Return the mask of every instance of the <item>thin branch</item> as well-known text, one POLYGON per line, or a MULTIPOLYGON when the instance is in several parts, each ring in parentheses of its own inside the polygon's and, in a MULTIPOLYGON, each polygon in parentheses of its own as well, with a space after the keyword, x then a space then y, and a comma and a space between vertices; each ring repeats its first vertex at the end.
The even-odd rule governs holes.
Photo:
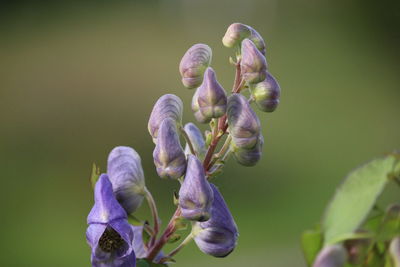
POLYGON ((178 246, 167 255, 165 256, 163 260, 160 261, 160 263, 163 263, 174 256, 175 255, 183 248, 188 244, 189 244, 191 240, 192 240, 194 236, 192 232, 178 245, 178 246))
POLYGON ((154 223, 153 229, 153 233, 150 240, 149 245, 150 246, 152 246, 154 243, 156 239, 157 235, 159 231, 159 217, 158 212, 155 201, 150 191, 145 187, 144 189, 145 193, 145 196, 151 211, 154 223))
POLYGON ((195 155, 196 155, 196 152, 192 143, 188 135, 182 126, 181 125, 180 130, 188 145, 192 154, 195 155))

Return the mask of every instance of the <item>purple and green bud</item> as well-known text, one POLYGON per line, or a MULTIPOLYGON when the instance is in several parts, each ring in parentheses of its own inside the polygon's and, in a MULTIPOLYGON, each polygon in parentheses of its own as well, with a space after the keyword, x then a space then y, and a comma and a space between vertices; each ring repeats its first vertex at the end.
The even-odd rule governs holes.
POLYGON ((186 52, 181 60, 179 67, 179 70, 182 77, 182 83, 186 88, 191 89, 198 87, 202 82, 203 78, 203 74, 207 67, 211 64, 212 54, 212 50, 208 45, 204 44, 195 44, 186 52))
POLYGON ((267 72, 266 73, 267 67, 267 63, 264 55, 260 52, 252 41, 248 39, 244 39, 242 42, 241 52, 242 56, 240 63, 241 71, 243 79, 250 84, 258 83, 262 81, 266 78, 267 72))
POLYGON ((258 108, 262 111, 267 112, 273 112, 277 107, 279 103, 280 93, 280 87, 278 83, 274 77, 268 72, 265 80, 250 87, 252 95, 258 108))
POLYGON ((251 31, 251 35, 249 38, 255 45, 260 52, 265 56, 266 52, 266 46, 264 41, 262 37, 256 30, 249 26, 247 27, 249 27, 251 31))
POLYGON ((197 100, 199 108, 200 113, 207 119, 218 118, 224 115, 226 111, 227 99, 225 91, 222 87, 218 82, 214 70, 210 67, 204 72, 204 78, 203 82, 197 91, 197 100))
POLYGON ((396 237, 390 242, 389 251, 393 263, 393 267, 400 267, 400 236, 396 237))
POLYGON ((145 193, 145 183, 143 171, 139 154, 132 148, 124 146, 118 146, 111 151, 108 157, 107 172, 115 195, 118 201, 128 214, 133 213, 142 203, 145 193))
POLYGON ((313 267, 341 267, 345 265, 347 258, 347 254, 345 249, 340 245, 328 245, 321 250, 317 256, 317 257, 313 265, 313 267))
POLYGON ((237 147, 242 148, 253 148, 258 141, 261 130, 261 125, 259 119, 256 114, 251 107, 247 99, 243 95, 239 94, 233 94, 228 98, 227 115, 229 131, 232 137, 232 141, 237 147))
POLYGON ((210 218, 210 214, 211 206, 213 202, 213 191, 211 188, 209 183, 206 178, 204 169, 202 164, 197 157, 192 155, 188 155, 188 160, 186 173, 185 178, 181 186, 179 193, 179 205, 181 209, 183 217, 189 220, 202 222, 206 221, 210 218))
POLYGON ((158 136, 158 131, 161 124, 165 118, 170 118, 174 120, 177 124, 181 124, 182 120, 183 104, 181 100, 178 96, 171 94, 165 94, 158 99, 154 106, 149 119, 148 124, 148 128, 149 132, 153 139, 153 141, 155 144, 158 136))
POLYGON ((86 233, 87 242, 91 247, 91 262, 93 267, 121 266, 128 267, 135 267, 136 263, 135 253, 132 246, 133 238, 133 231, 127 220, 127 215, 125 211, 114 196, 112 185, 106 174, 102 174, 96 183, 94 191, 95 203, 87 218, 88 227, 86 233))
POLYGON ((214 195, 214 200, 211 207, 211 216, 209 220, 204 222, 196 222, 193 226, 192 232, 194 235, 194 241, 202 252, 217 257, 224 257, 230 254, 236 246, 238 235, 238 230, 235 222, 221 194, 214 184, 210 184, 214 195))
POLYGON ((211 118, 208 118, 206 117, 201 113, 199 103, 198 101, 199 87, 195 92, 192 99, 191 108, 194 114, 196 120, 201 123, 207 123, 211 121, 211 118))
POLYGON ((184 175, 186 168, 186 159, 184 151, 180 143, 178 130, 177 129, 176 122, 170 118, 165 118, 161 124, 158 132, 158 136, 156 146, 153 152, 153 157, 157 172, 160 177, 163 178, 177 179, 184 175))
POLYGON ((236 161, 240 164, 244 166, 253 166, 257 164, 261 158, 262 154, 262 150, 264 142, 264 139, 261 133, 260 133, 258 137, 258 140, 254 147, 248 148, 244 148, 237 146, 232 140, 230 147, 231 150, 236 161))
MULTIPOLYGON (((187 123, 184 127, 184 129, 188 136, 190 141, 192 144, 198 158, 201 160, 203 159, 205 155, 207 150, 205 145, 205 141, 203 136, 201 132, 195 124, 191 123, 187 123)), ((185 149, 185 154, 187 155, 191 154, 190 148, 189 148, 188 144, 186 144, 185 149)))
POLYGON ((263 39, 259 33, 256 30, 249 26, 241 23, 232 23, 228 28, 222 40, 224 46, 229 47, 229 48, 237 46, 241 44, 243 40, 247 38, 251 40, 262 54, 265 55, 265 43, 263 39))

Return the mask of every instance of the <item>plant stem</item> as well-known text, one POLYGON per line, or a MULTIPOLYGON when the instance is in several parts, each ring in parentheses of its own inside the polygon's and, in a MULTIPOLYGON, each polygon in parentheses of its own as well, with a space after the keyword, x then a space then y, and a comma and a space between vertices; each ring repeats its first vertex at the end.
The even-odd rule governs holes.
POLYGON ((152 246, 156 239, 159 229, 159 220, 158 211, 153 197, 150 191, 145 187, 144 190, 146 199, 150 208, 154 222, 153 231, 153 233, 149 243, 149 246, 152 246))
POLYGON ((192 143, 188 135, 182 126, 181 125, 180 130, 188 145, 190 150, 193 155, 196 155, 196 152, 192 143))
POLYGON ((218 160, 218 159, 222 159, 225 155, 225 154, 229 149, 229 148, 232 138, 229 134, 228 136, 225 141, 225 142, 219 152, 215 154, 207 169, 209 170, 218 160))
POLYGON ((160 261, 160 263, 164 263, 167 260, 171 258, 175 255, 192 240, 194 236, 193 233, 190 233, 176 248, 167 255, 166 255, 164 259, 160 261))

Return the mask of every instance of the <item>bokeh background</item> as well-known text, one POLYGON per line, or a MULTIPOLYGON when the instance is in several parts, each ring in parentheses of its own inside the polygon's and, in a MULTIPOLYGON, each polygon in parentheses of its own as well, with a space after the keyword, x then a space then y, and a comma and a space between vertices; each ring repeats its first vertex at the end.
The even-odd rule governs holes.
MULTIPOLYGON (((234 52, 222 46, 221 39, 228 25, 235 21, 251 25, 262 34, 267 44, 267 57, 271 72, 279 81, 282 89, 281 104, 273 114, 258 113, 262 122, 265 142, 263 159, 255 168, 245 168, 230 160, 223 175, 215 180, 225 197, 240 229, 239 245, 227 259, 216 259, 200 253, 193 242, 176 256, 177 266, 305 266, 299 244, 300 234, 319 220, 337 185, 350 170, 373 157, 400 147, 399 32, 399 1, 257 0, 235 1, 158 0, 150 1, 2 1, 0 15, 0 206, 0 266, 89 266, 89 248, 85 241, 86 217, 93 203, 92 191, 88 181, 93 161, 105 169, 107 154, 116 144, 133 146, 141 155, 148 186, 155 196, 165 223, 173 211, 172 192, 179 185, 158 178, 152 162, 153 145, 147 130, 147 121, 153 104, 161 94, 175 93, 185 101, 185 122, 194 120, 189 105, 193 91, 184 89, 180 82, 178 64, 186 49, 196 42, 208 43, 213 49, 213 64, 220 82, 228 91, 231 87, 234 71, 227 58, 234 52)), ((143 218, 149 217, 144 204, 137 215, 143 218)), ((398 191, 388 194, 395 199, 398 191)))

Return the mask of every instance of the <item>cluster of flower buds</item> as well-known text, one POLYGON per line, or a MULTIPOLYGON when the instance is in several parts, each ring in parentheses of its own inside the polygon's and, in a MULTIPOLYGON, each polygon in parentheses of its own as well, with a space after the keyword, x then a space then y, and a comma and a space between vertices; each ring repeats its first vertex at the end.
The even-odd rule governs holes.
POLYGON ((159 235, 159 219, 155 202, 150 192, 146 187, 140 156, 130 147, 119 146, 112 150, 108 158, 107 174, 102 174, 95 184, 95 204, 88 217, 87 239, 92 249, 92 266, 134 266, 139 259, 151 263, 167 264, 172 258, 189 240, 193 239, 202 252, 217 257, 225 257, 233 251, 237 243, 238 229, 232 215, 219 190, 208 181, 218 175, 231 154, 242 165, 251 166, 257 163, 261 157, 264 140, 261 130, 261 123, 251 106, 252 101, 263 111, 273 112, 279 102, 279 86, 275 79, 267 72, 267 65, 265 57, 265 44, 260 34, 249 26, 235 22, 228 29, 223 39, 223 44, 228 47, 239 47, 236 64, 236 76, 233 90, 230 97, 217 80, 215 72, 211 66, 212 49, 204 44, 194 44, 184 55, 179 66, 182 82, 186 88, 195 89, 191 105, 196 120, 201 123, 210 123, 211 129, 204 135, 194 123, 182 124, 183 102, 177 95, 165 94, 156 101, 148 122, 148 130, 155 145, 153 157, 158 177, 180 181, 179 193, 174 195, 177 208, 163 233, 159 235), (182 221, 193 225, 189 236, 171 253, 165 254, 161 251, 164 245, 174 239, 182 221), (129 225, 128 218, 136 217, 132 214, 140 207, 145 198, 148 202, 154 220, 153 225, 139 220, 142 225, 129 225), (249 99, 240 93, 247 87, 252 91, 249 99), (216 151, 220 140, 224 140, 224 144, 216 151), (181 143, 181 138, 185 140, 184 148, 181 143))

